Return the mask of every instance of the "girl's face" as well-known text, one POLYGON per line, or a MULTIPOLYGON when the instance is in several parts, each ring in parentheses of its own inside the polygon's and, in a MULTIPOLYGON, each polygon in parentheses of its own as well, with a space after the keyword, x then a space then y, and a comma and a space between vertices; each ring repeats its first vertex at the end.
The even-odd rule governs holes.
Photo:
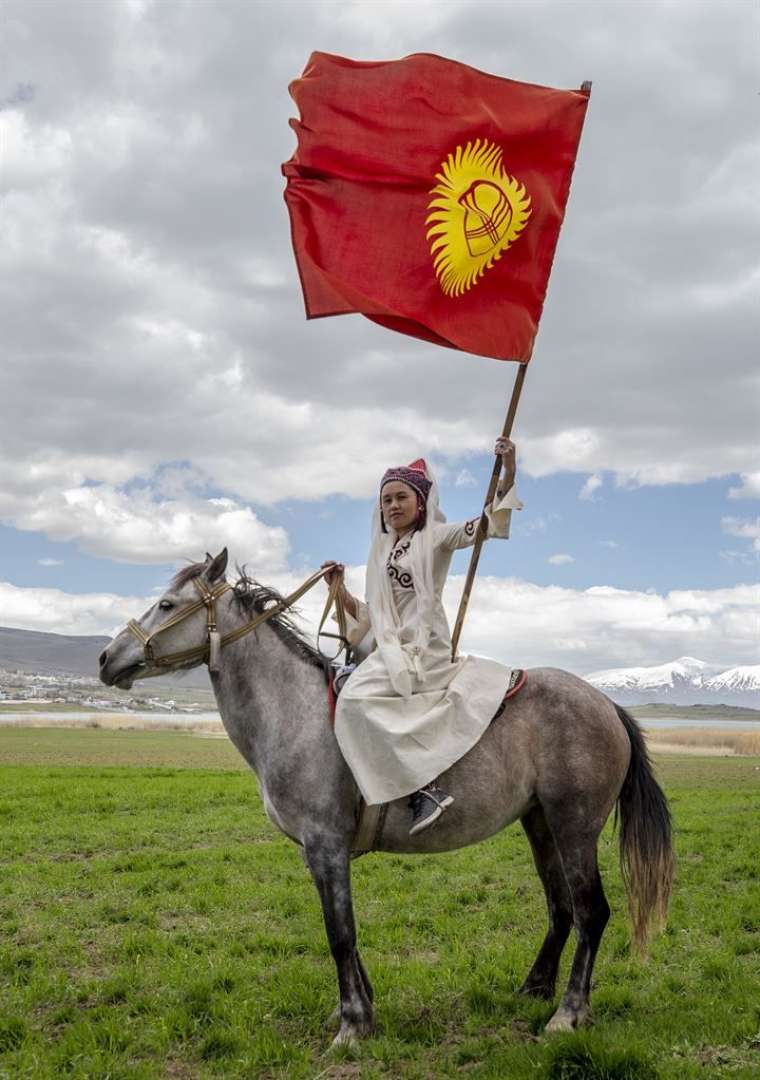
POLYGON ((394 481, 387 482, 382 488, 380 498, 382 514, 387 526, 394 530, 399 535, 403 535, 411 530, 417 521, 418 511, 418 497, 416 492, 409 486, 401 481, 394 481))

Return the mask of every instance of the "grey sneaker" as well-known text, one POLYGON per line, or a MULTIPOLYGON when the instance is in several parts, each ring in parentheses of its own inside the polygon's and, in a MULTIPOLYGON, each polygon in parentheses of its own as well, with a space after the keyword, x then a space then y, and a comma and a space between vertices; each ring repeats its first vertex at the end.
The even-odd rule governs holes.
POLYGON ((447 808, 454 802, 454 798, 442 791, 433 784, 430 784, 411 795, 409 802, 413 817, 412 824, 409 835, 414 836, 434 824, 447 808))

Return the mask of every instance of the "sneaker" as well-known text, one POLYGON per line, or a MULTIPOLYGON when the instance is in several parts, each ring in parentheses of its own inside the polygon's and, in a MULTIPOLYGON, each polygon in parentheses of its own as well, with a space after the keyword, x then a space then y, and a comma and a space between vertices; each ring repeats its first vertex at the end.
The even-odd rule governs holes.
POLYGON ((453 797, 431 784, 412 794, 409 801, 413 816, 412 826, 408 835, 412 836, 418 834, 433 824, 454 801, 453 797))

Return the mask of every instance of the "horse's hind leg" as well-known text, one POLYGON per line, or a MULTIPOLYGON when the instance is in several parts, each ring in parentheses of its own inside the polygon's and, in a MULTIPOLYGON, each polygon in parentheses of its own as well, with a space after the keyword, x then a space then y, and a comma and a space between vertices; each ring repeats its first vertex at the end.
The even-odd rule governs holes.
POLYGON ((557 976, 561 955, 573 924, 573 913, 570 893, 558 851, 541 806, 537 805, 520 819, 530 843, 536 868, 544 888, 548 911, 549 925, 545 938, 532 967, 520 989, 521 993, 551 1000, 554 996, 557 976))
POLYGON ((340 1028, 332 1046, 352 1045, 359 1038, 371 1032, 373 1024, 372 989, 358 953, 350 883, 350 860, 348 848, 342 840, 316 836, 305 842, 305 856, 320 896, 330 948, 337 967, 340 995, 340 1028))
POLYGON ((599 829, 589 826, 594 817, 578 802, 569 812, 567 805, 546 809, 547 818, 557 846, 572 902, 574 924, 577 936, 577 943, 568 984, 559 1006, 547 1026, 547 1032, 569 1031, 583 1023, 588 1014, 591 981, 594 963, 602 935, 610 916, 610 909, 604 893, 597 862, 597 844, 599 829))

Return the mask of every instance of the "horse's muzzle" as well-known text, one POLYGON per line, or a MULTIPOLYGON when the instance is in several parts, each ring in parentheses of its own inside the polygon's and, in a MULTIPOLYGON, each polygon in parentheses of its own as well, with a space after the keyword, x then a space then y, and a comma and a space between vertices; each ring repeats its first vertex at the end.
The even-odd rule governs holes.
POLYGON ((119 668, 118 662, 114 664, 114 658, 110 645, 98 657, 100 681, 107 686, 115 686, 121 689, 130 689, 138 673, 146 664, 141 660, 119 668))

